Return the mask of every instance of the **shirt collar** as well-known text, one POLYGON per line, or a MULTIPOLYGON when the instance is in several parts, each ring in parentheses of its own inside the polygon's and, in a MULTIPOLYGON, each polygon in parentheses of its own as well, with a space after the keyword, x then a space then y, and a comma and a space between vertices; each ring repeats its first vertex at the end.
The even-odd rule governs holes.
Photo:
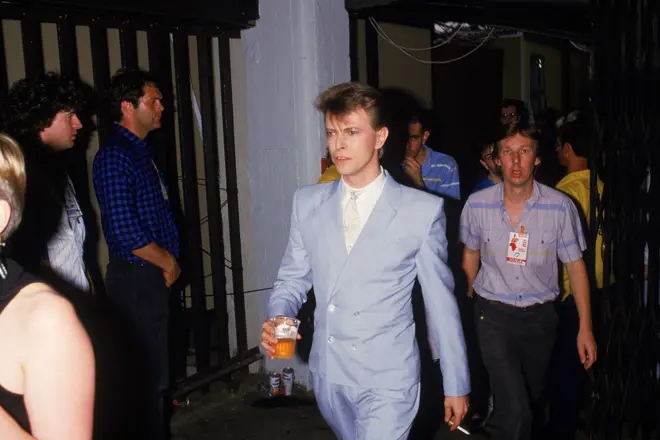
MULTIPOLYGON (((543 195, 542 189, 536 180, 534 180, 533 185, 533 190, 532 194, 528 200, 527 199, 526 205, 532 205, 536 203, 543 195)), ((497 186, 497 190, 493 192, 493 201, 502 203, 500 204, 504 207, 503 195, 503 191, 504 185, 502 181, 501 183, 496 185, 497 186)))
POLYGON ((383 188, 387 176, 383 169, 381 165, 379 176, 373 181, 366 186, 359 189, 355 189, 351 187, 347 184, 342 177, 342 191, 345 198, 350 196, 350 192, 357 192, 360 197, 366 194, 370 194, 378 192, 383 188))
POLYGON ((149 149, 149 145, 145 139, 141 138, 134 133, 117 123, 115 123, 115 129, 117 133, 125 138, 131 142, 134 146, 149 149))
POLYGON ((567 174, 564 178, 561 179, 557 186, 563 185, 576 180, 589 180, 591 173, 589 169, 585 169, 567 174))

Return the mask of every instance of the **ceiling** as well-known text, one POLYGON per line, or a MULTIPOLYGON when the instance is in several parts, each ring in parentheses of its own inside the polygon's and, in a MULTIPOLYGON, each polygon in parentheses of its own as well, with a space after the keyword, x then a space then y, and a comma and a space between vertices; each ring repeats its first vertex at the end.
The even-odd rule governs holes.
POLYGON ((430 27, 433 23, 441 21, 456 21, 513 28, 521 31, 562 38, 568 38, 578 41, 588 41, 591 30, 591 13, 590 0, 420 0, 344 0, 348 11, 363 17, 369 16, 381 21, 424 27, 430 27))

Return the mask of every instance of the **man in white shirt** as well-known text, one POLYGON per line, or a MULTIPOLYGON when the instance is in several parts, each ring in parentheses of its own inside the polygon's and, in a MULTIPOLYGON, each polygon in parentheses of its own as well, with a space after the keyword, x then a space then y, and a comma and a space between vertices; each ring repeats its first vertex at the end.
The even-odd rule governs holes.
MULTIPOLYGON (((338 437, 344 440, 406 439, 418 409, 420 392, 420 362, 411 305, 411 290, 417 276, 422 287, 427 315, 433 317, 428 323, 430 341, 439 355, 444 380, 445 420, 454 430, 461 422, 468 408, 469 378, 461 322, 453 291, 453 279, 447 264, 447 244, 442 198, 397 184, 380 166, 379 158, 389 132, 382 119, 382 94, 371 87, 353 82, 332 87, 320 95, 315 104, 325 117, 327 143, 333 161, 342 178, 333 182, 299 189, 294 198, 289 242, 269 301, 269 316, 296 316, 313 284, 316 296, 315 329, 309 363, 318 405, 325 419, 338 437)), ((275 340, 273 326, 267 321, 263 323, 262 346, 269 357, 273 357, 275 340)))
POLYGON ((19 80, 10 89, 3 110, 4 131, 17 140, 23 151, 26 159, 27 179, 26 205, 22 224, 10 243, 10 254, 30 271, 43 272, 44 265, 55 274, 57 280, 49 279, 61 288, 71 287, 84 291, 91 290, 84 259, 85 226, 72 182, 67 173, 67 155, 63 152, 73 147, 78 131, 83 126, 77 114, 85 104, 84 95, 76 83, 55 73, 50 72, 36 77, 19 80))

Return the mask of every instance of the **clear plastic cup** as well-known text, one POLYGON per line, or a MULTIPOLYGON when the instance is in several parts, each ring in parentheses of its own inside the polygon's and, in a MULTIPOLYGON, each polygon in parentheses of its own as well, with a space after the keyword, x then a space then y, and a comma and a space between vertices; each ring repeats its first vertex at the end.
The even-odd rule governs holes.
POLYGON ((280 316, 277 317, 269 318, 275 330, 275 336, 276 340, 274 358, 287 359, 292 358, 295 351, 297 337, 300 321, 295 318, 280 316))

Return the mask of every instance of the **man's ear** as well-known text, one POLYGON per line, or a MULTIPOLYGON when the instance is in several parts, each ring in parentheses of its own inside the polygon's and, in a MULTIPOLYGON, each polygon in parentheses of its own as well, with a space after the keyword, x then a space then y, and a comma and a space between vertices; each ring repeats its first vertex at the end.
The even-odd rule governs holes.
POLYGON ((489 171, 488 167, 486 163, 483 159, 480 159, 479 161, 482 166, 488 171, 489 171))
POLYGON ((122 101, 121 106, 121 111, 123 115, 130 115, 135 111, 135 107, 134 106, 131 102, 127 101, 122 101))
POLYGON ((423 134, 422 141, 423 144, 426 144, 427 140, 428 139, 430 135, 430 131, 429 130, 425 130, 423 134))
POLYGON ((540 156, 538 156, 535 158, 535 162, 534 164, 535 166, 539 166, 540 165, 542 160, 540 156))
POLYGON ((376 139, 376 148, 377 150, 381 149, 384 145, 389 135, 389 130, 387 127, 383 127, 376 131, 377 138, 376 139))

